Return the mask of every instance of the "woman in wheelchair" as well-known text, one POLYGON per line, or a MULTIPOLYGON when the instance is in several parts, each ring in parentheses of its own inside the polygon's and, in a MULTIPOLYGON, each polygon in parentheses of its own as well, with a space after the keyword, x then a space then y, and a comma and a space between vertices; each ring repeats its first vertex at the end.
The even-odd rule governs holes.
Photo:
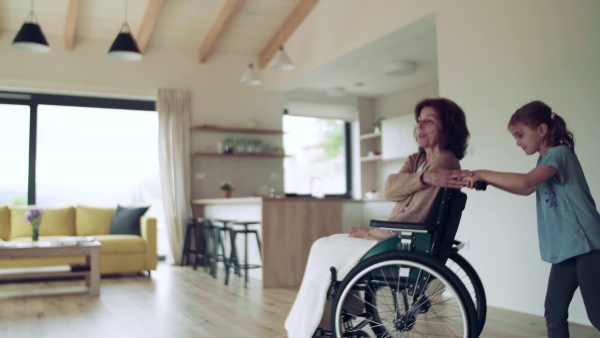
MULTIPOLYGON (((474 327, 478 324, 473 303, 466 289, 450 270, 430 257, 420 258, 407 251, 399 262, 396 258, 399 252, 375 254, 391 240, 394 247, 407 244, 407 248, 421 247, 420 239, 406 241, 403 234, 398 236, 399 229, 381 229, 351 228, 350 235, 341 234, 319 239, 312 246, 300 290, 285 323, 287 336, 302 338, 325 336, 350 337, 384 337, 415 333, 422 336, 445 334, 442 330, 448 331, 450 336, 476 336, 479 332, 474 327), (451 325, 435 325, 445 321, 451 325), (463 320, 457 315, 453 311, 458 311, 463 320), (359 271, 364 266, 366 272, 359 271)), ((429 226, 419 224, 431 220, 434 204, 440 204, 441 187, 460 189, 465 185, 461 178, 470 175, 469 171, 460 170, 459 160, 464 157, 469 137, 465 114, 457 104, 446 98, 424 99, 415 106, 414 114, 417 124, 415 135, 419 147, 417 153, 409 156, 398 173, 390 175, 385 182, 385 198, 396 203, 387 221, 392 222, 408 222, 411 227, 429 226)), ((426 229, 416 229, 415 234, 424 232, 426 242, 437 236, 426 229)), ((427 244, 426 252, 437 250, 427 244)))

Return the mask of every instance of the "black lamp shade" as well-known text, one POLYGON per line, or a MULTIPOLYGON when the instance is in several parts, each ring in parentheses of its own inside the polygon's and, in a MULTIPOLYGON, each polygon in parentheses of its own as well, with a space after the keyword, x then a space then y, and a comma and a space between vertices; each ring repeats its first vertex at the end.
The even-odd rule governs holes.
POLYGON ((20 30, 17 34, 12 43, 12 45, 15 49, 39 53, 45 53, 50 51, 51 49, 40 27, 37 23, 31 22, 25 22, 22 26, 20 30))
POLYGON ((110 57, 117 60, 130 61, 136 61, 141 60, 143 56, 137 44, 134 39, 128 31, 121 31, 117 36, 109 50, 108 55, 110 57))

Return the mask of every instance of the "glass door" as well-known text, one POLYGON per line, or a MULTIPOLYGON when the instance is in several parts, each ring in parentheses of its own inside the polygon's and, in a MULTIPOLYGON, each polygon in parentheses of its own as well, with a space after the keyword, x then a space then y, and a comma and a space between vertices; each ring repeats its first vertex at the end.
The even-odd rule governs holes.
POLYGON ((29 139, 30 117, 30 106, 24 105, 0 104, 0 195, 0 205, 27 205, 29 165, 29 139))

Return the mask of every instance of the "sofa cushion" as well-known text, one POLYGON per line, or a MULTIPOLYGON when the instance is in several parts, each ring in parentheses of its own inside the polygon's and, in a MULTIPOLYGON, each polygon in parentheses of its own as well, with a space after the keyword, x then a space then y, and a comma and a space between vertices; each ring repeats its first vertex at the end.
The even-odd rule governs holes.
MULTIPOLYGON (((75 207, 67 207, 65 208, 44 208, 44 213, 40 225, 40 236, 75 236, 75 207)), ((11 207, 11 238, 24 237, 31 236, 31 225, 25 221, 25 213, 28 208, 32 208, 34 206, 29 206, 27 207, 11 207)))
POLYGON ((77 236, 88 236, 105 235, 109 234, 112 219, 115 209, 113 208, 95 208, 78 205, 76 208, 76 213, 75 220, 77 236))
POLYGON ((114 213, 111 221, 110 230, 109 234, 121 234, 140 235, 140 218, 145 214, 149 207, 123 207, 118 205, 114 213))
POLYGON ((133 235, 100 235, 95 237, 95 239, 102 243, 101 252, 102 254, 129 253, 146 253, 146 241, 142 237, 133 235))
POLYGON ((6 206, 0 206, 0 240, 2 240, 6 241, 10 239, 11 228, 10 225, 10 209, 6 206))

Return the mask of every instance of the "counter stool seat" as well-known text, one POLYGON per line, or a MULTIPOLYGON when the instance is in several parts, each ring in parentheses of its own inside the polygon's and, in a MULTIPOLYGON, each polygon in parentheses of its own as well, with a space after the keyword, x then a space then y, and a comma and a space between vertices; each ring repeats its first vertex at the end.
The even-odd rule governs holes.
POLYGON ((248 264, 248 235, 254 235, 258 245, 259 254, 262 262, 261 242, 258 230, 254 229, 250 229, 247 227, 254 225, 259 225, 262 223, 258 221, 233 221, 229 230, 231 242, 230 264, 226 266, 226 274, 225 285, 229 283, 230 268, 233 264, 234 273, 237 267, 238 272, 237 274, 241 276, 241 271, 244 271, 244 285, 247 289, 248 279, 248 269, 262 268, 262 264, 248 264), (237 234, 244 235, 244 262, 240 263, 236 242, 237 234))

